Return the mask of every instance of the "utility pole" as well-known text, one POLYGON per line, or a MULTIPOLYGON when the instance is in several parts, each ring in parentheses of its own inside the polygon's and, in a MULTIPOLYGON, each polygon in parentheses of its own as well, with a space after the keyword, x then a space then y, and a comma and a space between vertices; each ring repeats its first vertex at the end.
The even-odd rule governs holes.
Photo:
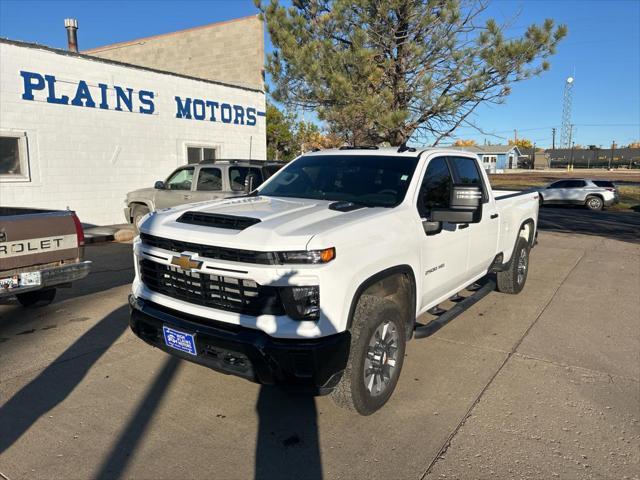
POLYGON ((556 132, 556 127, 552 128, 552 150, 555 150, 555 146, 556 132))
POLYGON ((533 145, 533 149, 532 160, 530 169, 535 169, 536 150, 536 144, 534 141, 533 145))
POLYGON ((570 163, 569 161, 570 167, 570 171, 574 170, 573 169, 573 163, 574 149, 575 143, 574 141, 571 145, 570 156, 570 163))
POLYGON ((615 140, 612 141, 611 151, 608 169, 611 170, 611 165, 613 160, 615 145, 615 140))

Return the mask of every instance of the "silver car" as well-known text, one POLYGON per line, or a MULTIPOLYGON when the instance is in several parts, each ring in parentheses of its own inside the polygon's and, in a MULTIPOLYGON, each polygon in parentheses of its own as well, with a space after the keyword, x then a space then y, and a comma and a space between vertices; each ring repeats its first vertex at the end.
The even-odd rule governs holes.
POLYGON ((221 199, 245 194, 247 189, 251 190, 259 185, 284 165, 280 163, 260 161, 236 160, 223 160, 225 161, 204 162, 182 166, 173 171, 164 181, 157 181, 153 188, 144 188, 130 192, 126 195, 124 214, 127 222, 137 225, 139 220, 149 212, 188 203, 221 199))
POLYGON ((583 179, 570 179, 553 182, 539 191, 541 205, 562 204, 583 205, 592 210, 602 210, 604 206, 609 206, 618 201, 615 185, 611 182, 599 180, 583 179), (607 186, 599 186, 599 184, 605 185, 607 186))

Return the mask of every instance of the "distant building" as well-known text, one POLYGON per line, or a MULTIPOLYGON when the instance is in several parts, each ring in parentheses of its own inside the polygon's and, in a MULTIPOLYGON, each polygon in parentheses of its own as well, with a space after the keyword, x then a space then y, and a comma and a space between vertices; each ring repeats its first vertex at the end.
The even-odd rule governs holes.
POLYGON ((257 15, 246 17, 133 40, 82 51, 82 53, 98 57, 203 79, 228 83, 263 90, 264 70, 264 25, 257 15))
POLYGON ((507 169, 514 169, 518 168, 520 158, 522 154, 518 146, 512 145, 484 145, 479 146, 453 147, 455 148, 476 153, 483 165, 486 171, 493 173, 499 173, 507 169))

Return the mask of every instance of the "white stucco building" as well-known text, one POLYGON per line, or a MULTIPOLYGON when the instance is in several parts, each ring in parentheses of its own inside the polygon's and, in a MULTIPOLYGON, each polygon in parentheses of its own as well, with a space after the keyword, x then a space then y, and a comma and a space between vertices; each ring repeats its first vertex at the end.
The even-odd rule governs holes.
POLYGON ((75 210, 83 222, 94 224, 123 223, 123 201, 128 191, 152 185, 155 180, 163 179, 177 166, 213 156, 217 158, 266 159, 265 96, 261 89, 206 80, 37 45, 0 39, 0 205, 75 210))

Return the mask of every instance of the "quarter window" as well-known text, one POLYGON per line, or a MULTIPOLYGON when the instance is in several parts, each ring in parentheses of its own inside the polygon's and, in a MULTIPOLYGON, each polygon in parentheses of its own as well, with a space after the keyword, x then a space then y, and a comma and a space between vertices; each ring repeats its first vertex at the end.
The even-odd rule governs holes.
POLYGON ((191 190, 194 172, 194 168, 183 168, 173 173, 169 178, 166 183, 166 188, 170 190, 191 190))
POLYGON ((429 217, 430 213, 433 208, 448 208, 450 204, 452 177, 445 158, 439 157, 430 161, 428 166, 419 191, 418 208, 420 215, 425 218, 429 217))
POLYGON ((261 170, 257 168, 243 167, 230 167, 229 170, 229 177, 232 190, 236 191, 240 191, 244 190, 244 185, 246 177, 249 173, 256 175, 256 178, 254 183, 254 187, 256 187, 262 183, 263 181, 261 170))
POLYGON ((0 181, 29 181, 30 179, 27 144, 27 139, 25 133, 19 133, 0 131, 0 181))
POLYGON ((220 168, 201 168, 199 174, 197 185, 197 191, 217 191, 222 190, 222 174, 220 168))

